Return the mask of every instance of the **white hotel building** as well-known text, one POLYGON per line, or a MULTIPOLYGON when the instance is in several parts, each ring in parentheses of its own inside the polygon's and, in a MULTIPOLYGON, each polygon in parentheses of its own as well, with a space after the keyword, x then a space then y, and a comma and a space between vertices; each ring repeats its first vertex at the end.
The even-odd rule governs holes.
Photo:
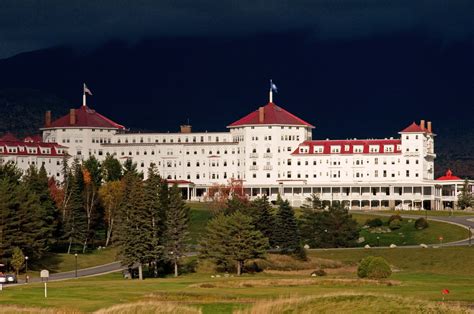
POLYGON ((46 166, 49 175, 60 178, 61 160, 67 152, 67 157, 83 159, 93 155, 101 161, 109 154, 123 161, 130 157, 144 174, 151 163, 157 164, 161 176, 182 187, 184 196, 190 200, 204 200, 208 189, 215 185, 227 184, 232 180, 241 180, 245 192, 250 198, 265 194, 274 201, 278 194, 298 207, 313 193, 325 201, 346 201, 352 209, 408 208, 437 210, 456 206, 457 196, 462 188, 463 180, 448 173, 443 177, 434 180, 434 137, 431 122, 413 123, 398 133, 397 137, 387 139, 313 140, 312 133, 314 126, 271 102, 229 125, 226 132, 192 132, 190 125, 182 125, 179 133, 131 133, 125 128, 84 105, 78 109, 71 109, 69 114, 52 122, 50 111, 46 113, 41 140, 32 138, 20 141, 8 135, 0 139, 0 162, 13 161, 24 170, 32 163, 46 166))

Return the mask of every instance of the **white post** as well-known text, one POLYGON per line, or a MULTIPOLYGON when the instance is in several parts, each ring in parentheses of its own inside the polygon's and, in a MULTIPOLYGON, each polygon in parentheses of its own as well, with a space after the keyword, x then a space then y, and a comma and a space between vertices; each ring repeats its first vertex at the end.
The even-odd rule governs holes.
POLYGON ((269 102, 272 103, 273 103, 273 93, 271 88, 270 87, 269 96, 269 102))
POLYGON ((47 297, 47 283, 45 280, 44 285, 44 295, 46 299, 47 297))

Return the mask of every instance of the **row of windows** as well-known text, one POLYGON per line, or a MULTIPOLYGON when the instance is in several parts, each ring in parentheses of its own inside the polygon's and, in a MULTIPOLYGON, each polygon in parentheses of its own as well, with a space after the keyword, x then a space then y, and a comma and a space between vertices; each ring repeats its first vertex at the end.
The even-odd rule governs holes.
MULTIPOLYGON (((147 138, 147 143, 160 143, 158 142, 165 143, 185 143, 194 142, 192 143, 201 142, 205 142, 206 137, 204 136, 194 136, 191 138, 187 137, 181 138, 183 137, 178 137, 175 142, 175 138, 162 138, 161 141, 157 137, 153 142, 151 138, 147 138)), ((144 137, 143 139, 142 137, 138 139, 134 138, 130 140, 126 138, 123 140, 119 138, 116 143, 145 143, 144 137)), ((222 138, 218 136, 213 136, 209 135, 208 137, 207 135, 207 142, 220 142, 222 139, 222 142, 227 142, 227 138, 222 138)))

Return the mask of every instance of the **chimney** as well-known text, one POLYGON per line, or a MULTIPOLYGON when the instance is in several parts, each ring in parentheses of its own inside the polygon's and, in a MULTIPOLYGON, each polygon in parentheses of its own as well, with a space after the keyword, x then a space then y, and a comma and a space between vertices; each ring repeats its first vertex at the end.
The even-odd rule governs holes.
POLYGON ((45 116, 45 127, 47 128, 51 126, 51 111, 47 110, 49 111, 46 111, 45 116))
POLYGON ((183 133, 191 133, 192 127, 191 125, 181 125, 180 128, 180 132, 183 133))
POLYGON ((69 124, 71 125, 75 125, 76 123, 76 114, 75 109, 70 109, 69 120, 69 124))
POLYGON ((432 133, 432 123, 433 122, 429 121, 427 123, 427 129, 429 133, 432 133))
POLYGON ((420 125, 421 129, 425 130, 425 120, 421 120, 420 123, 420 125))
POLYGON ((264 107, 259 107, 259 123, 263 123, 264 121, 265 112, 264 111, 264 107))

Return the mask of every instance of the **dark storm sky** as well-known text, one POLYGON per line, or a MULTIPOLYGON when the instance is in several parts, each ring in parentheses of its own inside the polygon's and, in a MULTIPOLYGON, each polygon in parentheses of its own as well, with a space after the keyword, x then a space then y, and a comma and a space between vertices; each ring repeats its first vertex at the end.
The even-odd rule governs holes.
POLYGON ((275 102, 317 126, 315 137, 362 137, 391 136, 413 120, 432 119, 436 126, 448 128, 467 122, 474 103, 474 1, 438 0, 423 1, 337 0, 289 1, 126 1, 0 0, 0 63, 0 87, 33 88, 56 94, 70 101, 73 108, 81 103, 81 82, 86 81, 94 93, 91 102, 95 109, 128 126, 165 131, 175 131, 177 125, 189 118, 197 129, 218 130, 267 102, 268 79, 272 78, 279 87, 275 102))

